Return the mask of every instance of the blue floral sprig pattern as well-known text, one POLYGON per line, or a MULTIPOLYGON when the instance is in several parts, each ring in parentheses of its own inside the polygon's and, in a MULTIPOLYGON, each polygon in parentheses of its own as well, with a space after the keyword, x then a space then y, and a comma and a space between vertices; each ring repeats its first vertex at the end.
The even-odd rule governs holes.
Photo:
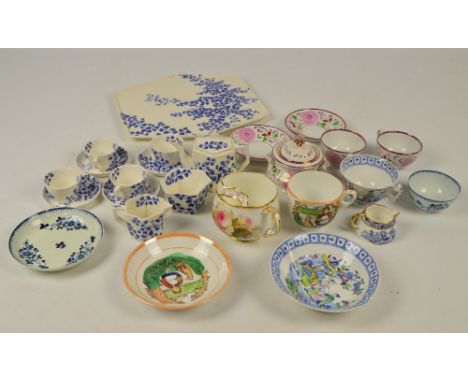
POLYGON ((128 230, 131 235, 137 240, 146 240, 152 237, 158 236, 162 234, 163 230, 163 216, 161 216, 156 219, 144 222, 136 218, 132 219, 130 223, 127 224, 128 230))
POLYGON ((201 143, 197 146, 201 149, 206 150, 212 150, 216 151, 223 150, 228 148, 228 144, 226 142, 222 141, 206 141, 201 143))
POLYGON ((165 184, 169 186, 182 180, 192 175, 192 171, 190 169, 184 168, 179 168, 181 169, 176 169, 174 170, 169 174, 165 177, 165 184))
POLYGON ((31 265, 35 265, 41 269, 48 269, 48 266, 45 260, 39 252, 38 248, 36 248, 33 244, 26 240, 23 245, 18 251, 19 252, 19 256, 26 264, 31 265))
POLYGON ((176 163, 172 163, 161 155, 159 152, 153 151, 152 156, 148 156, 143 153, 139 154, 138 159, 139 164, 144 168, 149 171, 158 174, 163 174, 167 173, 174 168, 181 166, 183 164, 180 162, 176 163))
POLYGON ((130 115, 121 113, 121 117, 124 123, 128 128, 131 135, 138 137, 138 136, 147 137, 153 135, 171 134, 188 135, 192 135, 192 132, 186 127, 178 130, 162 122, 154 124, 146 122, 144 118, 140 118, 135 115, 130 115))
POLYGON ((174 210, 179 213, 188 214, 194 214, 204 205, 207 195, 210 186, 206 186, 198 195, 187 195, 178 193, 168 196, 168 200, 174 210))
POLYGON ((63 217, 59 216, 54 223, 40 223, 39 228, 41 230, 64 230, 68 231, 79 230, 87 230, 88 228, 79 218, 75 217, 63 217))
POLYGON ((215 185, 225 176, 230 173, 234 172, 237 168, 234 155, 228 155, 224 160, 217 162, 214 158, 210 157, 206 158, 203 162, 197 162, 194 164, 194 168, 204 171, 210 178, 215 185))
POLYGON ((55 175, 51 172, 50 172, 48 173, 47 173, 44 179, 46 185, 49 185, 51 180, 54 176, 55 175))
POLYGON ((96 238, 95 236, 91 236, 89 240, 80 245, 79 250, 74 252, 68 257, 66 262, 68 266, 72 265, 84 259, 93 251, 96 238))
POLYGON ((396 234, 396 230, 394 229, 390 229, 392 230, 384 231, 364 230, 361 232, 361 236, 365 239, 374 244, 386 244, 392 242, 395 238, 396 234))
POLYGON ((139 207, 143 206, 143 205, 147 206, 152 205, 158 205, 160 201, 160 200, 157 196, 147 195, 142 195, 144 196, 140 196, 136 201, 136 206, 139 207))

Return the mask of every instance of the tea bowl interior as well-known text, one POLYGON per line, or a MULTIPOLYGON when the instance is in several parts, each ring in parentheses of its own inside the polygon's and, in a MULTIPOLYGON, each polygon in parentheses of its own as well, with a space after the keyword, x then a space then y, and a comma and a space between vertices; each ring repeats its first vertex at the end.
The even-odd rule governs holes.
POLYGON ((271 259, 271 270, 275 282, 281 290, 296 301, 312 309, 327 312, 345 312, 363 305, 369 301, 376 291, 379 281, 379 271, 375 262, 371 255, 359 245, 343 237, 337 235, 321 233, 304 233, 287 239, 276 248, 271 259))
POLYGON ((321 141, 323 145, 327 148, 338 152, 347 153, 354 153, 359 152, 365 149, 366 145, 366 141, 361 135, 354 132, 350 130, 344 129, 335 129, 333 130, 328 130, 322 134, 321 141))
POLYGON ((454 178, 442 172, 431 170, 421 170, 414 173, 409 177, 408 184, 411 190, 418 195, 428 200, 446 202, 455 200, 461 191, 461 186, 454 178))
POLYGON ((388 151, 399 154, 414 154, 420 152, 422 149, 422 144, 419 139, 411 135, 404 132, 396 131, 388 131, 380 134, 377 139, 378 144, 388 151))
POLYGON ((223 290, 231 276, 231 262, 224 250, 216 243, 209 239, 198 234, 177 232, 163 235, 153 238, 141 244, 132 251, 124 263, 123 276, 124 283, 131 294, 143 303, 165 310, 180 310, 192 308, 207 302, 223 290))
POLYGON ((82 262, 92 254, 100 242, 103 236, 103 226, 99 219, 93 214, 88 211, 67 207, 62 207, 41 211, 26 219, 17 226, 10 237, 9 246, 10 252, 16 260, 32 269, 42 271, 55 271, 67 269, 82 262))
POLYGON ((383 159, 372 155, 359 154, 357 155, 352 155, 341 162, 340 167, 340 171, 346 180, 357 186, 374 189, 380 189, 388 187, 397 182, 399 174, 395 166, 383 159))

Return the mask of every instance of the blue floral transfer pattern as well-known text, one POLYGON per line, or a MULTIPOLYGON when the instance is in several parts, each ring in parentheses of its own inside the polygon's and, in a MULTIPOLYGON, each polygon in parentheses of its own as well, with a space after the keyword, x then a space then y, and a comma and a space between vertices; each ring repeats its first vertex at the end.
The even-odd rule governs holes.
POLYGON ((164 180, 166 185, 171 185, 188 177, 192 175, 192 171, 190 169, 184 168, 180 168, 182 169, 176 169, 166 176, 164 180))
POLYGON ((91 236, 89 240, 80 245, 79 250, 77 251, 72 253, 67 259, 67 266, 72 265, 83 260, 93 251, 96 238, 95 236, 91 236))
POLYGON ((217 151, 222 150, 228 148, 228 144, 226 142, 220 141, 206 141, 199 144, 198 147, 205 150, 212 150, 217 151))
POLYGON ((21 248, 18 250, 19 256, 26 264, 31 265, 35 265, 41 269, 48 269, 48 265, 47 265, 45 260, 40 254, 38 249, 27 240, 26 240, 21 248))
MULTIPOLYGON (((259 100, 246 94, 250 92, 250 87, 235 87, 225 81, 206 77, 200 74, 180 74, 179 78, 188 81, 198 89, 196 93, 197 98, 191 99, 168 98, 157 94, 147 93, 142 101, 151 103, 156 107, 175 105, 179 110, 169 114, 175 118, 187 117, 194 121, 201 132, 212 132, 225 130, 243 121, 247 122, 253 119, 259 111, 250 106, 259 100)), ((166 134, 195 135, 188 127, 177 129, 162 122, 149 123, 135 115, 121 113, 121 117, 124 123, 128 128, 131 135, 137 137, 147 137, 153 135, 166 134)))
POLYGON ((206 158, 204 162, 198 162, 194 163, 194 168, 204 171, 216 185, 224 176, 237 170, 237 166, 234 155, 229 155, 223 160, 219 162, 216 161, 215 158, 210 157, 206 158))
POLYGON ((168 200, 171 205, 176 212, 187 214, 194 214, 204 205, 210 185, 205 188, 197 195, 187 195, 178 193, 168 196, 168 200))
POLYGON ((69 217, 63 217, 59 216, 53 224, 45 223, 40 223, 39 228, 41 230, 64 230, 68 231, 79 230, 86 230, 89 228, 78 218, 73 216, 69 217))
MULTIPOLYGON (((114 189, 115 187, 111 179, 109 179, 104 183, 103 190, 103 194, 106 199, 112 203, 113 207, 117 208, 125 206, 127 199, 118 196, 114 194, 114 189)), ((134 188, 131 194, 130 198, 137 196, 141 194, 152 194, 157 193, 159 184, 158 186, 149 181, 143 184, 145 185, 142 187, 139 186, 134 188)))
POLYGON ((163 232, 163 228, 164 216, 160 216, 156 219, 147 221, 141 221, 136 218, 132 219, 130 223, 127 224, 128 229, 130 234, 137 240, 146 240, 153 237, 161 235, 163 232))
POLYGON ((139 164, 144 168, 149 171, 158 174, 164 174, 170 171, 174 168, 181 166, 183 164, 180 162, 176 163, 172 163, 167 159, 163 157, 163 155, 155 150, 151 150, 151 156, 146 155, 143 153, 139 154, 138 159, 139 164))
POLYGON ((380 245, 387 244, 391 242, 395 239, 396 234, 396 230, 395 229, 391 229, 387 231, 385 231, 363 230, 360 234, 363 238, 374 244, 380 245))

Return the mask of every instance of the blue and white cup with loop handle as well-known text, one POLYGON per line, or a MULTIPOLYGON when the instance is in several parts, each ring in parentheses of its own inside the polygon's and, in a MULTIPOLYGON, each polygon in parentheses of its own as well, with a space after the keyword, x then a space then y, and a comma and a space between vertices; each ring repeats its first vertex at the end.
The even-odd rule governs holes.
POLYGON ((115 168, 120 156, 123 154, 119 152, 120 147, 115 144, 111 141, 107 139, 98 139, 91 141, 87 142, 83 150, 84 156, 88 163, 88 167, 91 169, 96 169, 100 171, 110 171, 115 168))
POLYGON ((110 178, 114 186, 113 192, 115 196, 125 199, 130 199, 145 192, 148 176, 147 172, 143 168, 138 165, 123 165, 113 170, 110 178))
POLYGON ((118 209, 114 209, 114 215, 116 219, 124 221, 131 236, 138 240, 142 240, 143 241, 162 234, 163 233, 164 219, 164 215, 171 210, 172 206, 165 200, 154 195, 148 194, 143 194, 128 200, 124 207, 118 209))
POLYGON ((376 203, 387 196, 391 201, 397 199, 401 194, 403 187, 398 181, 399 174, 397 168, 392 164, 386 160, 376 156, 364 154, 351 155, 340 163, 340 171, 346 181, 348 188, 355 190, 357 193, 356 204, 365 205, 376 203))
POLYGON ((44 178, 44 184, 49 195, 58 203, 71 203, 74 199, 79 189, 81 176, 82 174, 79 170, 71 168, 58 168, 47 173, 44 178))

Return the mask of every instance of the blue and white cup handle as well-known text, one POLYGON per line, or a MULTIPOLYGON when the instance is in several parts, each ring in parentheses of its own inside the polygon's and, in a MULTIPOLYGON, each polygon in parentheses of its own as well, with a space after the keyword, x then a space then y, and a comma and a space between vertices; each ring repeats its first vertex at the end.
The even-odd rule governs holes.
POLYGON ((403 187, 401 183, 396 183, 398 184, 393 185, 389 192, 389 198, 391 201, 395 201, 402 193, 403 191, 403 187))
POLYGON ((341 206, 345 207, 350 205, 355 202, 355 201, 357 197, 357 192, 354 190, 345 190, 340 200, 340 206, 341 206))

